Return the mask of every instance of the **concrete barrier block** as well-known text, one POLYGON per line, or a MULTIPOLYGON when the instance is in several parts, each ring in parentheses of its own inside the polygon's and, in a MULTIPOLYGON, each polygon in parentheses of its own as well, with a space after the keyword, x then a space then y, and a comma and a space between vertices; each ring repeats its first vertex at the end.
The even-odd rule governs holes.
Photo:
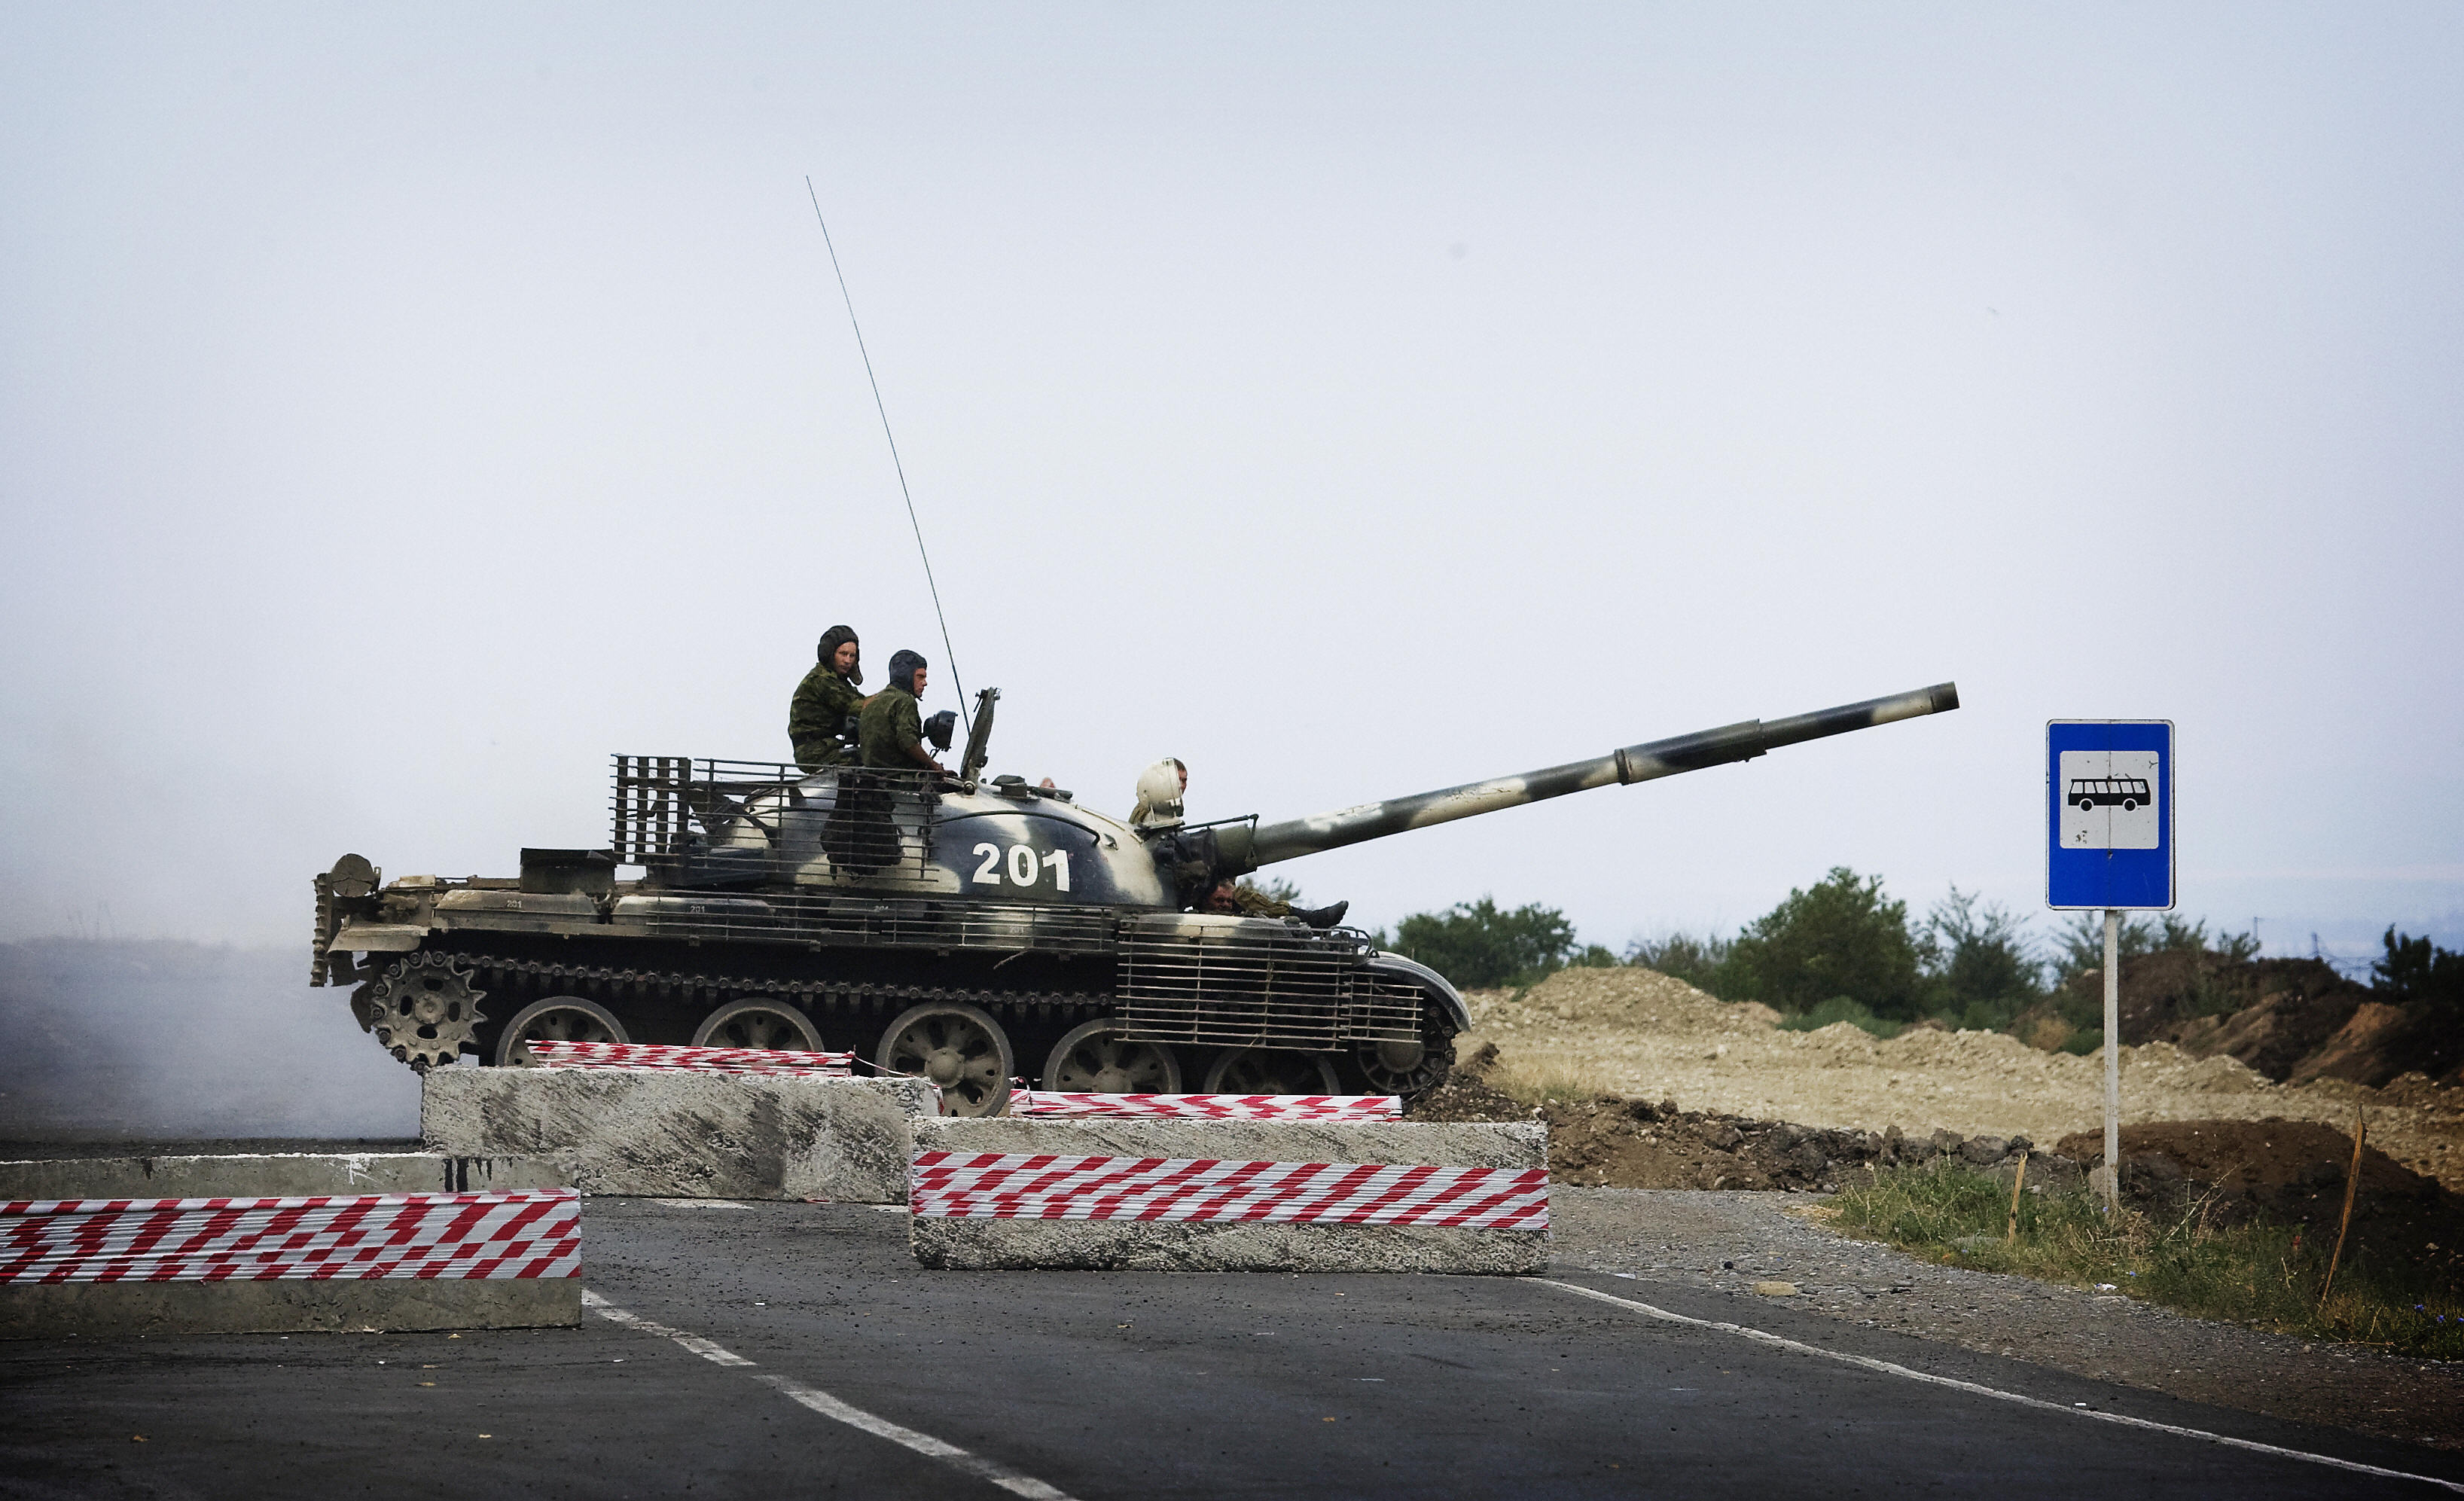
POLYGON ((94 1337, 149 1334, 341 1332, 392 1332, 575 1326, 581 1322, 581 1278, 507 1280, 362 1280, 81 1284, 0 1287, 0 1338, 94 1337))
MULTIPOLYGON (((1403 1223, 1289 1222, 1257 1218, 1179 1219, 1199 1198, 1236 1201, 1241 1191, 1199 1180, 1136 1203, 1109 1203, 1113 1187, 1070 1201, 1070 1213, 1163 1214, 1164 1218, 1005 1218, 986 1207, 990 1201, 928 1187, 911 1223, 911 1245, 920 1265, 936 1269, 1127 1269, 1234 1271, 1350 1271, 1522 1274, 1546 1269, 1551 1247, 1546 1219, 1546 1129, 1538 1124, 1449 1124, 1165 1119, 935 1118, 914 1124, 915 1150, 922 1173, 947 1171, 950 1160, 986 1154, 1101 1159, 1294 1164, 1370 1164, 1517 1170, 1495 1178, 1520 1180, 1524 1191, 1515 1207, 1468 1225, 1429 1223, 1438 1213, 1403 1223)), ((1259 1181, 1296 1182, 1298 1174, 1265 1174, 1259 1181)), ((1261 1213, 1257 1202, 1243 1201, 1237 1213, 1261 1213)))
POLYGON ((517 1156, 543 1158, 588 1195, 904 1203, 913 1122, 937 1109, 929 1083, 912 1078, 841 1078, 699 1073, 671 1070, 454 1068, 429 1071, 422 1086, 422 1136, 432 1151, 477 1158, 517 1156))
POLYGON ((577 1324, 581 1307, 580 1200, 572 1189, 542 1190, 0 1201, 0 1337, 58 1337, 130 1334, 460 1329, 577 1324))
POLYGON ((0 1201, 313 1196, 527 1190, 572 1186, 567 1174, 555 1163, 539 1157, 453 1157, 437 1153, 282 1154, 164 1156, 116 1156, 0 1162, 0 1201))

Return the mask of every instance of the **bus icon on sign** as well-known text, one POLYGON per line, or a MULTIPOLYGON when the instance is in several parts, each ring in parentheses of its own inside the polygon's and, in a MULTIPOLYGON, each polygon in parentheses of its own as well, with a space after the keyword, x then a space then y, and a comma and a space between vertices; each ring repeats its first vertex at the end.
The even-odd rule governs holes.
POLYGON ((2058 793, 2057 834, 2059 849, 2154 850, 2160 847, 2163 785, 2160 754, 2149 750, 2094 751, 2066 750, 2059 752, 2052 790, 2058 793))
POLYGON ((2148 784, 2145 780, 2137 778, 2082 778, 2070 781, 2066 801, 2083 812, 2098 806, 2117 806, 2125 811, 2134 811, 2152 803, 2148 784))

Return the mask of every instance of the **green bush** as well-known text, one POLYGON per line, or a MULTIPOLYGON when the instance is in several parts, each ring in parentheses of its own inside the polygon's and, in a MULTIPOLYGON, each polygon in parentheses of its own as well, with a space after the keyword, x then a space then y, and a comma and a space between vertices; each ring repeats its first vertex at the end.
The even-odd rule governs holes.
MULTIPOLYGON (((1560 910, 1533 904, 1503 912, 1485 895, 1477 902, 1457 904, 1443 913, 1412 915, 1401 919, 1391 943, 1378 934, 1379 945, 1434 967, 1460 986, 1477 988, 1529 982, 1564 965, 1575 947, 1574 929, 1560 910)), ((1602 948, 1596 952, 1614 961, 1602 948)))
MULTIPOLYGON (((2057 936, 2057 963, 2063 979, 2101 969, 2104 961, 2102 916, 2099 913, 2087 912, 2078 914, 2057 936)), ((2117 958, 2125 960, 2159 951, 2164 946, 2157 924, 2151 919, 2123 915, 2117 928, 2117 958)))
POLYGON ((2021 935, 2021 920, 1997 904, 1980 902, 1975 893, 1962 894, 1954 884, 1947 897, 1929 912, 1921 940, 1927 975, 1935 989, 1927 1008, 1952 1025, 1969 1029, 1999 1030, 2044 995, 2043 967, 2021 935))
POLYGON ((2384 936, 2385 957, 2371 964, 2373 989, 2386 992, 2392 1003, 2422 1002, 2450 1016, 2464 1009, 2464 954, 2435 946, 2429 937, 2415 938, 2401 934, 2391 925, 2384 936))
MULTIPOLYGON (((2153 918, 2122 916, 2117 925, 2117 960, 2126 960, 2163 951, 2212 952, 2233 961, 2248 960, 2257 955, 2260 946, 2255 934, 2220 934, 2211 938, 2204 919, 2190 920, 2172 913, 2160 913, 2153 918)), ((2104 960, 2102 915, 2094 911, 2079 913, 2057 938, 2058 980, 2066 980, 2079 974, 2101 971, 2104 960)))
POLYGON ((1903 1024, 1878 1018, 1865 1006, 1846 997, 1835 997, 1818 1004, 1803 1013, 1784 1019, 1780 1024, 1781 1029, 1810 1031, 1845 1021, 1880 1039, 1895 1037, 1905 1029, 1903 1024))
POLYGON ((1716 996, 1722 995, 1720 972, 1732 947, 1731 940, 1718 937, 1699 938, 1675 932, 1657 939, 1636 939, 1625 952, 1625 961, 1675 978, 1716 996))
POLYGON ((1723 999, 1761 1001, 1787 1013, 1803 1013, 1837 996, 1865 1006, 1873 1015, 1904 1021, 1918 1018, 1926 994, 1917 944, 1909 933, 1905 903, 1885 896, 1881 876, 1861 877, 1846 867, 1837 867, 1813 888, 1793 890, 1773 911, 1749 924, 1733 943, 1719 973, 1723 999))

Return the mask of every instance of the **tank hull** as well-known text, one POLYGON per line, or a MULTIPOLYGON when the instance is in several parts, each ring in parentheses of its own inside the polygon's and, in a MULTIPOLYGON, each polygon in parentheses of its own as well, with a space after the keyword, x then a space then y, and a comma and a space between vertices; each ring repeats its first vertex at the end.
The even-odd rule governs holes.
POLYGON ((379 1023, 385 995, 406 972, 447 970, 472 996, 468 1033, 441 1056, 397 1055, 417 1066, 466 1053, 480 1064, 507 1063, 506 1027, 535 1006, 563 997, 601 1006, 629 1042, 691 1043, 722 1008, 758 998, 791 1008, 809 1025, 812 1043, 887 1068, 890 1026, 920 1006, 969 1006, 996 1021, 1008 1047, 1010 1076, 1046 1089, 1053 1048, 1088 1023, 1113 1022, 1169 1058, 1177 1086, 1193 1089, 1241 1053, 1315 1054, 1343 1093, 1411 1092, 1434 1083, 1468 1018, 1459 995, 1435 973, 1376 951, 1362 933, 1312 931, 1295 922, 1112 906, 969 902, 935 896, 778 890, 688 891, 624 882, 601 894, 520 892, 517 881, 408 881, 353 898, 324 897, 317 962, 325 983, 358 983, 354 1006, 364 1027, 379 1023), (1397 1071, 1378 1051, 1407 1043, 1424 1049, 1425 1065, 1397 1071))

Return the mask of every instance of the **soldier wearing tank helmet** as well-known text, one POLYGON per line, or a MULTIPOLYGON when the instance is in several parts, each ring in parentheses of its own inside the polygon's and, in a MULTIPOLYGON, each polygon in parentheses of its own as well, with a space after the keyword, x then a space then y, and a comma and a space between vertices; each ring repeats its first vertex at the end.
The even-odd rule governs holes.
MULTIPOLYGON (((1348 912, 1349 900, 1314 910, 1300 909, 1245 882, 1228 879, 1211 884, 1200 903, 1202 910, 1216 914, 1297 919, 1320 930, 1333 926, 1348 912)), ((1189 775, 1185 762, 1169 756, 1147 767, 1136 783, 1137 800, 1130 820, 1133 828, 1161 830, 1178 828, 1184 823, 1184 806, 1189 775)))
POLYGON ((862 766, 869 769, 947 772, 925 747, 919 698, 927 681, 929 664, 921 654, 902 649, 891 657, 888 686, 866 702, 860 717, 859 746, 862 766))
POLYGON ((1177 759, 1167 757, 1155 763, 1142 772, 1136 783, 1136 804, 1129 821, 1134 828, 1159 828, 1175 827, 1183 822, 1183 804, 1188 779, 1187 766, 1177 759))
POLYGON ((806 772, 855 762, 858 715, 869 699, 857 691, 863 680, 858 636, 850 626, 832 626, 819 640, 817 664, 801 682, 792 696, 788 731, 797 763, 806 772))

